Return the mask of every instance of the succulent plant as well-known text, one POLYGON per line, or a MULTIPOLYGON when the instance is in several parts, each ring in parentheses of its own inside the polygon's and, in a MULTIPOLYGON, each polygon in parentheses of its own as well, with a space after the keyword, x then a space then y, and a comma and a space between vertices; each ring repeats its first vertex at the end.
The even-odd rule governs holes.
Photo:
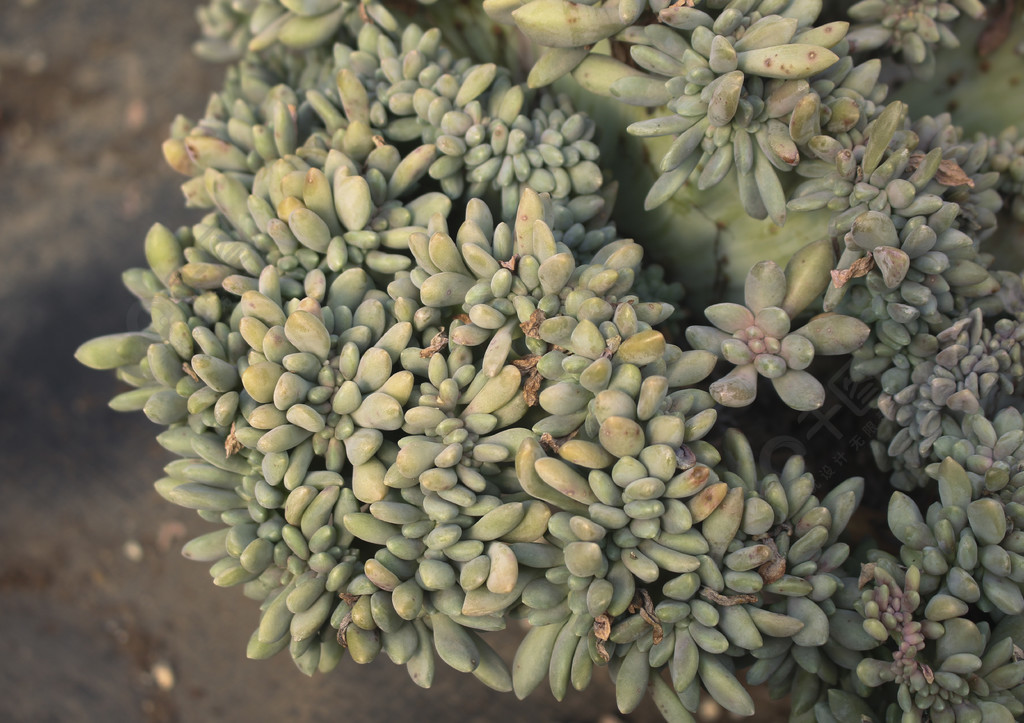
MULTIPOLYGON (((1021 463, 1024 452, 1017 441, 1024 430, 1024 422, 1018 410, 1013 407, 1007 407, 1000 410, 990 422, 983 414, 970 414, 965 416, 959 428, 949 425, 948 433, 941 436, 935 441, 936 455, 943 459, 952 458, 966 470, 976 493, 980 491, 982 483, 989 491, 999 491, 1001 495, 1012 495, 1019 486, 1016 476, 1021 470, 1021 463)), ((936 478, 939 467, 934 463, 926 468, 929 476, 936 478)))
POLYGON ((903 493, 895 492, 890 502, 889 517, 903 546, 901 556, 905 564, 916 564, 920 567, 922 592, 931 593, 937 588, 961 600, 962 605, 975 604, 986 610, 996 609, 1005 615, 1015 615, 1024 610, 1024 598, 1021 593, 1022 573, 1018 542, 1004 538, 1011 533, 1006 520, 1017 508, 1008 509, 1001 499, 991 496, 987 488, 975 492, 964 469, 948 457, 937 470, 940 499, 929 508, 926 517, 922 517, 914 502, 903 493))
POLYGON ((906 717, 921 719, 926 716, 933 720, 1014 720, 1024 713, 1024 705, 1012 691, 1024 678, 1024 665, 1017 659, 1012 638, 993 639, 986 623, 980 625, 962 616, 964 605, 947 595, 935 595, 920 614, 922 596, 919 590, 920 569, 912 565, 894 573, 881 563, 869 563, 861 573, 868 584, 857 607, 864 618, 864 631, 884 644, 891 641, 895 646, 890 660, 866 657, 857 665, 856 676, 868 688, 897 686, 895 707, 906 717))
MULTIPOLYGON (((631 713, 648 692, 668 721, 692 721, 703 691, 737 716, 756 712, 744 681, 790 699, 792 721, 1003 721, 1024 716, 1024 425, 1020 411, 1023 287, 1019 270, 1002 268, 1022 210, 1024 168, 1019 126, 961 130, 956 111, 926 113, 888 94, 904 73, 925 82, 987 9, 976 1, 825 4, 812 0, 707 0, 701 5, 663 0, 486 0, 482 4, 346 0, 213 0, 199 11, 202 57, 233 62, 200 119, 175 118, 163 157, 181 175, 186 204, 206 214, 190 228, 152 227, 145 240, 146 268, 127 270, 122 280, 152 316, 146 329, 87 340, 75 356, 90 368, 113 369, 128 387, 110 402, 167 428, 156 439, 175 456, 155 490, 218 527, 186 543, 184 556, 208 563, 215 585, 238 585, 260 605, 247 656, 262 659, 285 649, 306 675, 385 656, 428 688, 437 657, 496 690, 525 696, 545 682, 557 699, 590 685, 595 667, 608 666, 620 712, 631 713), (883 417, 871 432, 875 466, 837 484, 816 445, 772 470, 774 446, 755 447, 737 425, 755 398, 759 375, 771 379, 785 415, 814 413, 845 382, 878 382, 869 402, 883 417), (706 326, 689 325, 680 278, 689 269, 714 269, 706 326), (891 539, 858 539, 860 507, 885 498, 891 539), (513 618, 528 629, 510 666, 487 642, 513 618), (815 356, 850 355, 850 364, 827 381, 815 356), (496 34, 467 31, 487 17, 506 26, 496 34), (732 368, 708 383, 719 360, 732 368), (742 284, 743 304, 726 294, 742 284)), ((983 49, 1013 54, 1018 44, 987 37, 983 49)))
MULTIPOLYGON (((373 0, 213 0, 209 5, 197 8, 197 17, 204 35, 193 47, 200 57, 215 62, 238 59, 247 52, 259 52, 278 44, 292 50, 311 50, 328 46, 337 33, 356 32, 369 20, 394 33, 400 25, 384 3, 373 0)), ((420 0, 426 5, 434 0, 420 0)))
MULTIPOLYGON (((1003 200, 983 195, 995 179, 969 174, 956 162, 958 157, 973 171, 980 167, 980 160, 968 161, 969 152, 960 147, 955 129, 945 135, 939 130, 941 121, 926 119, 914 130, 904 127, 904 106, 896 101, 885 108, 866 130, 866 142, 848 150, 834 144, 821 155, 837 164, 835 171, 802 185, 790 206, 804 210, 829 206, 837 211, 829 231, 846 244, 824 301, 824 309, 844 308, 875 327, 876 340, 858 362, 858 374, 880 376, 892 362, 894 356, 908 352, 920 357, 920 347, 930 348, 929 335, 946 327, 973 299, 993 295, 999 284, 985 266, 990 261, 978 255, 977 242, 992 225, 1003 200)), ((985 158, 984 142, 975 146, 985 158)))
POLYGON ((983 18, 987 10, 981 0, 958 0, 952 3, 906 0, 888 4, 879 0, 861 0, 850 7, 848 12, 853 24, 848 37, 853 53, 867 53, 882 48, 899 55, 916 76, 927 78, 934 72, 936 48, 951 49, 960 45, 952 23, 963 13, 975 19, 983 18))
POLYGON ((775 262, 763 262, 750 269, 745 288, 745 305, 722 303, 706 308, 705 315, 716 327, 690 326, 686 332, 688 341, 697 348, 711 351, 736 367, 728 375, 712 384, 709 390, 716 402, 731 407, 747 406, 755 400, 758 375, 770 379, 776 392, 789 407, 803 411, 819 408, 824 401, 825 391, 820 382, 806 370, 816 355, 847 354, 858 348, 871 332, 868 326, 855 318, 837 314, 819 315, 800 328, 791 332, 792 321, 821 290, 824 267, 831 266, 832 254, 829 243, 819 242, 806 248, 793 257, 785 272, 775 262))
POLYGON ((1018 221, 1024 219, 1024 139, 1016 126, 1011 126, 989 141, 991 146, 989 166, 1000 175, 1000 191, 1011 198, 1010 208, 1018 221))
MULTIPOLYGON (((876 456, 881 460, 893 460, 897 468, 906 472, 893 477, 893 483, 903 489, 910 489, 904 485, 926 482, 920 464, 933 456, 932 446, 942 433, 949 431, 968 442, 970 433, 962 432, 961 422, 972 430, 983 422, 968 421, 967 417, 977 418, 978 412, 991 412, 1000 401, 1017 393, 1023 371, 1020 366, 1019 326, 1007 318, 1000 320, 992 331, 983 327, 981 312, 976 310, 968 317, 960 320, 938 335, 933 358, 915 365, 910 372, 895 367, 882 375, 883 392, 878 399, 879 408, 890 423, 880 428, 879 436, 888 446, 883 450, 880 442, 876 442, 876 456)), ((953 440, 947 439, 940 447, 949 454, 953 440)), ((940 462, 946 455, 936 458, 940 462)))

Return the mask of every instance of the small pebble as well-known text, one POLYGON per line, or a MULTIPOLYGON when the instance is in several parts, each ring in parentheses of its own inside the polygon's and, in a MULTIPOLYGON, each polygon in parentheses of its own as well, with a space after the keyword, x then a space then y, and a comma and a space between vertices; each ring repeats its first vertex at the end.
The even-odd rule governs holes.
POLYGON ((123 546, 123 553, 127 559, 133 562, 140 562, 143 558, 144 552, 141 544, 135 540, 127 540, 123 546))
POLYGON ((721 718, 723 711, 722 707, 714 700, 709 697, 703 697, 698 708, 698 717, 703 721, 715 721, 721 718))
POLYGON ((175 676, 173 670, 168 662, 164 661, 157 661, 152 667, 150 672, 157 687, 162 691, 169 691, 175 686, 175 676))

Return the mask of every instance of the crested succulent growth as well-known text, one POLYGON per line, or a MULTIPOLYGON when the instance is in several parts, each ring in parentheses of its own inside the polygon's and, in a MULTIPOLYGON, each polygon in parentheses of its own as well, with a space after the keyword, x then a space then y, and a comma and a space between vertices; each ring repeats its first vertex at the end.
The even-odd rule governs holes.
MULTIPOLYGON (((128 387, 109 403, 165 427, 156 440, 174 455, 156 492, 215 526, 184 546, 185 557, 207 563, 216 586, 240 585, 253 602, 248 657, 262 659, 286 650, 305 675, 384 656, 429 688, 436 660, 520 698, 545 685, 557 699, 590 685, 596 667, 608 666, 620 712, 633 712, 647 693, 672 723, 693 721, 703 692, 737 716, 755 715, 756 687, 791 701, 791 721, 1009 721, 1024 717, 1024 433, 1021 412, 1024 289, 1012 250, 1024 212, 1023 119, 965 133, 955 111, 926 113, 889 96, 889 82, 928 82, 937 63, 995 9, 977 2, 822 3, 815 0, 580 0, 491 0, 447 4, 406 0, 213 0, 199 11, 201 57, 232 63, 201 119, 176 118, 162 153, 183 182, 186 204, 205 213, 191 228, 152 227, 145 240, 146 267, 125 272, 123 280, 151 315, 147 329, 86 340, 75 356, 91 368, 113 370, 128 387), (862 430, 842 444, 855 459, 836 477, 833 450, 808 436, 805 453, 780 459, 772 434, 789 444, 803 420, 859 382, 871 390, 864 409, 832 404, 819 414, 837 430, 862 430), (516 619, 526 628, 514 661, 502 660, 487 639, 516 619), (687 302, 679 279, 712 267, 713 304, 687 302), (753 259, 735 278, 717 238, 729 231, 729 252, 753 259), (864 537, 870 506, 885 506, 888 530, 864 537), (755 400, 760 376, 770 379, 778 398, 755 400)), ((1021 23, 1010 6, 1010 38, 985 33, 984 52, 1020 52, 1021 23)))

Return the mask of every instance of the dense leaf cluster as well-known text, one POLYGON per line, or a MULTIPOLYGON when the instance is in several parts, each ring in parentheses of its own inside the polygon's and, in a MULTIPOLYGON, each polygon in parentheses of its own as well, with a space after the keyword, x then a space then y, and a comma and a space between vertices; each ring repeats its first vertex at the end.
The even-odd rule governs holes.
MULTIPOLYGON (((703 690, 736 715, 755 714, 743 681, 791 697, 793 721, 1013 721, 1024 715, 1024 428, 1020 412, 1024 286, 999 249, 1020 216, 1024 167, 1019 123, 968 138, 951 114, 927 115, 892 98, 879 78, 929 80, 937 58, 958 46, 958 28, 986 17, 983 2, 864 1, 848 7, 811 0, 587 0, 510 0, 422 5, 430 30, 406 19, 414 3, 377 0, 215 0, 200 10, 200 55, 233 63, 201 120, 176 119, 163 155, 184 181, 186 203, 207 213, 191 228, 152 227, 145 241, 147 268, 126 271, 124 281, 152 315, 148 329, 88 340, 75 355, 90 368, 113 369, 130 388, 110 403, 166 427, 157 440, 176 456, 155 489, 218 527, 186 544, 184 555, 208 563, 215 585, 239 585, 260 607, 247 655, 261 659, 286 649, 305 674, 385 656, 429 687, 437 658, 493 688, 523 696, 545 683, 557 699, 589 684, 595 667, 609 666, 620 711, 631 712, 648 692, 668 721, 692 721, 703 690), (861 476, 825 488, 800 456, 764 470, 742 431, 715 429, 720 409, 751 405, 764 376, 788 410, 812 412, 827 398, 816 357, 851 354, 850 377, 879 382, 876 469, 863 473, 892 487, 887 520, 898 547, 846 536, 866 490, 861 476), (645 259, 645 247, 661 252, 668 268, 687 266, 700 200, 733 197, 746 252, 759 261, 743 271, 744 299, 719 298, 702 312, 711 325, 682 323, 682 288, 645 259), (645 206, 662 206, 657 238, 622 239, 612 219, 618 189, 636 179, 611 177, 621 130, 642 138, 654 178, 645 206), (518 618, 528 629, 511 667, 492 650, 486 636, 518 618), (505 25, 515 62, 465 30, 467 20, 505 25), (792 233, 814 241, 779 259, 770 239, 792 233)), ((998 52, 1019 52, 1011 37, 998 52)))

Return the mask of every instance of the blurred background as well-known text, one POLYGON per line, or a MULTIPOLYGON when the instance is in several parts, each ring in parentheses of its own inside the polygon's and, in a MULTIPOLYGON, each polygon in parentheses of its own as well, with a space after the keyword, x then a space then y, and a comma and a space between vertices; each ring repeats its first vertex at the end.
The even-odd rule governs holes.
MULTIPOLYGON (((285 654, 260 663, 245 659, 245 645, 257 621, 257 606, 237 589, 216 589, 203 566, 180 557, 182 542, 212 528, 190 512, 165 503, 151 488, 171 456, 153 441, 157 429, 140 414, 114 414, 105 402, 122 389, 112 374, 87 370, 72 359, 77 345, 93 336, 143 328, 149 317, 119 283, 122 269, 144 264, 142 238, 156 220, 172 228, 197 220, 180 199, 179 179, 163 162, 159 146, 174 115, 201 116, 208 94, 220 84, 223 68, 202 64, 190 54, 197 0, 102 0, 3 0, 0 10, 0 400, 0 641, 0 720, 9 721, 362 721, 405 720, 615 722, 614 695, 606 677, 598 677, 585 695, 573 692, 559 705, 544 687, 524 702, 496 693, 440 664, 434 689, 416 688, 404 670, 384 660, 362 667, 345 660, 333 674, 309 679, 300 674, 285 654)), ((639 722, 661 720, 650 702, 624 720, 639 722)), ((510 662, 517 638, 513 630, 497 647, 510 662)), ((776 720, 777 705, 765 701, 755 720, 776 720)), ((733 716, 711 706, 704 720, 731 720, 733 716)))

